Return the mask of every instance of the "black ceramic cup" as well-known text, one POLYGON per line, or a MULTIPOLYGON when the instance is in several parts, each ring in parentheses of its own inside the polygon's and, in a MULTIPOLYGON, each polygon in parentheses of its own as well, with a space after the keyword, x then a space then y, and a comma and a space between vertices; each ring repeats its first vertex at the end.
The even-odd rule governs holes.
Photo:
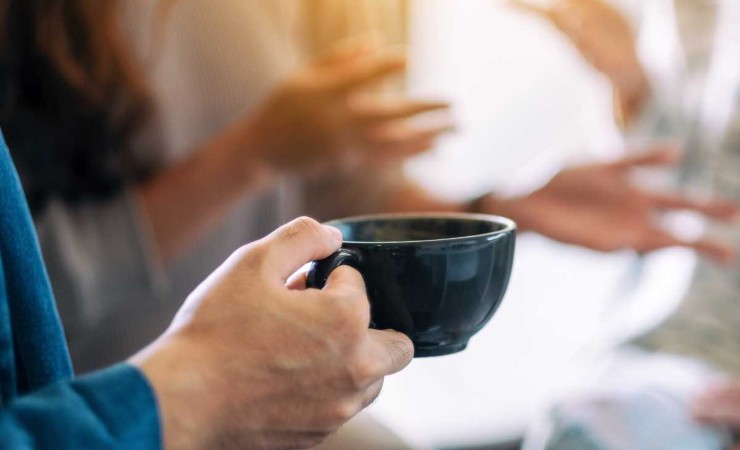
POLYGON ((371 327, 379 329, 393 329, 408 335, 414 343, 416 357, 440 356, 465 350, 470 338, 490 320, 502 300, 509 281, 514 255, 516 226, 513 221, 501 217, 473 214, 406 214, 356 217, 327 222, 342 232, 344 239, 343 247, 328 258, 313 263, 308 273, 307 286, 313 288, 322 288, 333 270, 342 265, 348 265, 358 270, 364 277, 371 306, 371 327))

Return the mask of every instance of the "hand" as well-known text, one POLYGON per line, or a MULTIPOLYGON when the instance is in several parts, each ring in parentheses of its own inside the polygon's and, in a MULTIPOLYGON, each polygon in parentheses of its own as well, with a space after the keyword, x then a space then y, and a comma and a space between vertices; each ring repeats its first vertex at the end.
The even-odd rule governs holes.
POLYGON ((393 161, 428 150, 440 134, 450 130, 449 126, 425 128, 409 124, 407 119, 427 112, 448 109, 448 103, 411 100, 407 98, 389 98, 361 92, 405 68, 405 56, 401 54, 375 51, 374 47, 365 42, 352 41, 346 43, 319 62, 299 71, 280 86, 259 109, 251 124, 253 131, 257 136, 255 145, 268 165, 279 170, 296 170, 323 169, 369 161, 376 162, 393 161))
POLYGON ((429 149, 439 135, 450 127, 425 128, 410 124, 408 120, 422 113, 447 109, 447 103, 416 101, 404 98, 390 99, 360 91, 403 69, 406 61, 402 55, 373 52, 374 48, 355 41, 340 48, 320 62, 300 71, 284 83, 245 119, 232 124, 185 159, 168 167, 137 187, 137 200, 153 232, 154 242, 163 261, 172 261, 195 240, 248 195, 254 195, 287 172, 298 172, 302 175, 311 175, 319 169, 355 169, 358 163, 378 165, 396 162, 400 159, 429 149))
POLYGON ((386 375, 399 371, 412 360, 413 346, 407 337, 397 332, 369 330, 369 306, 361 276, 353 269, 342 267, 334 272, 323 290, 295 290, 286 286, 287 279, 307 262, 328 256, 342 244, 339 231, 305 218, 294 221, 262 240, 239 249, 191 294, 165 335, 133 360, 149 379, 157 395, 161 411, 166 448, 304 448, 316 445, 376 398, 386 375))
MULTIPOLYGON (((724 382, 710 388, 701 395, 695 402, 693 406, 694 417, 701 422, 713 425, 724 426, 728 427, 736 432, 740 432, 740 380, 733 380, 724 382)), ((740 444, 735 446, 735 450, 740 450, 740 444)))
POLYGON ((570 40, 590 64, 609 78, 615 89, 617 118, 624 124, 629 123, 637 114, 649 94, 649 83, 637 55, 634 33, 628 21, 616 8, 601 0, 557 0, 552 7, 542 7, 523 0, 510 0, 512 5, 526 11, 534 13, 548 20, 570 40))
POLYGON ((642 253, 673 246, 690 247, 719 261, 728 262, 733 256, 733 250, 724 245, 705 239, 694 242, 686 242, 668 233, 655 223, 654 214, 666 210, 692 210, 716 219, 732 219, 738 210, 734 203, 716 200, 703 202, 689 199, 680 195, 668 195, 649 192, 636 187, 630 180, 630 172, 639 167, 672 165, 676 162, 675 152, 664 150, 655 150, 639 156, 625 158, 615 162, 580 166, 561 171, 544 187, 522 198, 500 199, 490 196, 483 205, 487 212, 505 215, 517 221, 522 229, 535 231, 559 241, 602 251, 611 251, 628 248, 642 253))

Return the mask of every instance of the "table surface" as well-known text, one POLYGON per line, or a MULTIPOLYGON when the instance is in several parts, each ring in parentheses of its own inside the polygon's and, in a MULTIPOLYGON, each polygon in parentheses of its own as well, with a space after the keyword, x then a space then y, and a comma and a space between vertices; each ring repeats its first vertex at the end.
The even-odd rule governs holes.
POLYGON ((588 355, 604 351, 618 342, 657 323, 675 307, 686 288, 695 263, 694 254, 686 250, 669 249, 641 258, 630 252, 603 254, 558 244, 536 235, 522 235, 519 240, 514 270, 508 293, 495 317, 472 341, 465 352, 444 357, 417 359, 404 371, 387 379, 383 393, 368 412, 418 448, 434 448, 502 442, 522 434, 530 422, 543 412, 548 404, 576 381, 588 355))

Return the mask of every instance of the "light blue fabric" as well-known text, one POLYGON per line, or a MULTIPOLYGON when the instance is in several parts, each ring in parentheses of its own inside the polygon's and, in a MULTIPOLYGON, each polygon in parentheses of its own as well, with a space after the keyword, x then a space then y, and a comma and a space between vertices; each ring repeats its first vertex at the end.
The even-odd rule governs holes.
POLYGON ((654 386, 618 394, 596 396, 587 399, 577 400, 561 405, 552 412, 553 431, 544 450, 723 450, 729 448, 728 437, 717 430, 702 426, 692 421, 686 407, 674 398, 670 392, 664 392, 654 386))
POLYGON ((4 139, 0 136, 0 448, 6 449, 156 449, 161 448, 160 427, 155 396, 145 377, 134 367, 123 364, 73 381, 69 355, 28 209, 4 139))
POLYGON ((585 375, 580 381, 581 393, 571 395, 548 412, 546 417, 530 429, 523 448, 527 450, 725 450, 731 448, 731 433, 724 427, 706 426, 694 420, 691 406, 697 397, 718 374, 713 368, 693 360, 673 355, 648 353, 637 349, 623 348, 606 359, 594 360, 595 373, 585 375))

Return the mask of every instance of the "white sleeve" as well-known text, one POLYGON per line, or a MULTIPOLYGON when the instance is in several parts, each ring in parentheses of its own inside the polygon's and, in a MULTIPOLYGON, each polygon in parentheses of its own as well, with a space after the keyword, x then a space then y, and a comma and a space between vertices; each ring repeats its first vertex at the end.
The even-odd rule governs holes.
POLYGON ((707 8, 697 2, 696 6, 687 2, 642 2, 642 9, 639 20, 638 52, 651 84, 651 96, 638 119, 628 132, 632 141, 669 140, 681 145, 691 145, 689 141, 694 136, 706 84, 712 51, 715 19, 713 8, 707 8))

